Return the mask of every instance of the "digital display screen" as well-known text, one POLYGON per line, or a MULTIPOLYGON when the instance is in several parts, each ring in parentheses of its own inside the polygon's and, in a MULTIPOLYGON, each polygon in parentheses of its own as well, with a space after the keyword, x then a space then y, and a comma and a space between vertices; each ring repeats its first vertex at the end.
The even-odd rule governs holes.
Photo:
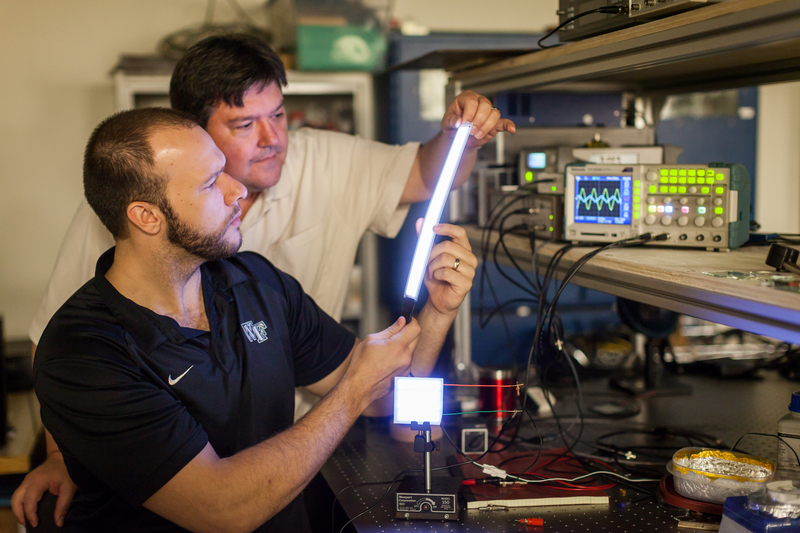
POLYGON ((545 168, 547 163, 546 153, 542 152, 530 152, 527 157, 527 164, 528 168, 532 169, 536 169, 540 170, 545 168))
POLYGON ((632 176, 585 176, 574 176, 574 222, 579 223, 625 225, 631 225, 631 216, 632 176))

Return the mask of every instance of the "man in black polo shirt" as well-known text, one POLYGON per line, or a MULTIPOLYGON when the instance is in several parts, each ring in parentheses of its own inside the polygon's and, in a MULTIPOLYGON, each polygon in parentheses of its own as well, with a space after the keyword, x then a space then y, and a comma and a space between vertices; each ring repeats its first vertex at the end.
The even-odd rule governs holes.
POLYGON ((435 231, 452 239, 434 246, 425 279, 430 299, 410 325, 400 319, 388 329, 359 341, 316 306, 295 280, 255 253, 234 254, 241 244, 239 201, 247 195, 244 186, 223 172, 225 158, 208 135, 187 116, 173 110, 148 108, 120 113, 103 122, 90 138, 83 167, 86 199, 115 238, 116 246, 99 258, 95 277, 74 294, 49 322, 38 348, 33 371, 44 423, 61 449, 70 475, 80 489, 66 521, 93 531, 254 531, 307 531, 308 521, 299 495, 359 415, 388 392, 395 374, 429 374, 459 305, 470 288, 477 261, 461 228, 442 224, 435 231), (303 386, 324 398, 301 420, 292 425, 294 386, 303 386))

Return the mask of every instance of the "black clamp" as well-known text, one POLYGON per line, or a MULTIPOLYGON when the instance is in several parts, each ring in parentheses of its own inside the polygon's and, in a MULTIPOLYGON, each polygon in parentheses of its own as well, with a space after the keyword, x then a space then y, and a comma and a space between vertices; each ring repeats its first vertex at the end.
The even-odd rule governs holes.
POLYGON ((773 267, 778 271, 786 271, 800 275, 800 268, 797 264, 798 257, 800 257, 800 251, 780 244, 775 243, 771 245, 765 262, 769 266, 773 267))
POLYGON ((440 449, 440 443, 432 441, 426 443, 425 437, 419 434, 415 436, 414 445, 414 451, 419 453, 432 452, 440 449))

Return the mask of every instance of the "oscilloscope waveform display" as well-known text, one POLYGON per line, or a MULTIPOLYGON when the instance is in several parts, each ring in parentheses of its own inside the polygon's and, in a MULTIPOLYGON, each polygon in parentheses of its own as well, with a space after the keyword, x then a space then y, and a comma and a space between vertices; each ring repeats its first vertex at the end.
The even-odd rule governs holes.
POLYGON ((620 181, 595 181, 591 183, 591 188, 583 185, 576 196, 576 201, 578 209, 579 216, 596 216, 619 217, 622 200, 620 190, 620 181))
POLYGON ((630 224, 631 177, 627 176, 576 176, 574 192, 575 222, 623 224, 630 224))

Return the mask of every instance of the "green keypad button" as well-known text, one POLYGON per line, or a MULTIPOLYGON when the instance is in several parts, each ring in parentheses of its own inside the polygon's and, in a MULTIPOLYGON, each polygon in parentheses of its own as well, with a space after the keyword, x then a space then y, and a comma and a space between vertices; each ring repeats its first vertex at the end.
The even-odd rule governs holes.
POLYGON ((697 178, 697 183, 700 184, 704 184, 705 182, 705 178, 697 178))
POLYGON ((670 169, 670 176, 677 176, 677 169, 670 169))
POLYGON ((724 187, 716 187, 715 190, 715 194, 724 194, 724 187))
POLYGON ((700 176, 705 176, 706 172, 704 169, 698 169, 697 171, 697 175, 700 176))
POLYGON ((678 179, 678 183, 683 184, 685 184, 687 182, 687 178, 685 177, 679 177, 678 179))
POLYGON ((669 189, 669 193, 673 193, 671 194, 677 193, 677 187, 675 186, 670 186, 669 189))
POLYGON ((694 169, 689 169, 688 171, 688 175, 691 176, 696 176, 696 172, 698 172, 694 169))
POLYGON ((697 208, 698 210, 698 214, 705 214, 706 212, 706 207, 702 206, 701 206, 697 208))
POLYGON ((660 186, 659 188, 659 192, 662 193, 667 193, 668 191, 668 187, 666 186, 660 186))
POLYGON ((679 176, 686 176, 687 174, 687 173, 686 169, 679 169, 679 176))
POLYGON ((652 213, 654 213, 657 211, 657 207, 654 205, 649 205, 648 207, 648 211, 652 213))
POLYGON ((669 179, 669 183, 674 184, 676 184, 678 182, 678 178, 676 177, 670 177, 669 179))
POLYGON ((638 212, 634 212, 633 215, 632 214, 634 220, 638 220, 640 217, 639 213, 638 212))
POLYGON ((650 185, 649 188, 649 192, 652 193, 656 193, 658 189, 659 188, 655 185, 650 185))
POLYGON ((682 186, 678 187, 678 192, 681 194, 685 194, 686 192, 686 188, 685 186, 682 186))
POLYGON ((721 207, 715 207, 714 212, 719 215, 722 214, 723 214, 723 208, 721 207))
POLYGON ((634 186, 638 188, 641 183, 640 180, 634 180, 634 186))
POLYGON ((724 174, 719 173, 717 174, 716 175, 716 179, 719 181, 724 180, 725 177, 724 174))
POLYGON ((688 179, 688 183, 691 184, 695 184, 697 180, 695 177, 689 177, 688 179))
POLYGON ((710 188, 708 187, 702 187, 701 190, 702 194, 709 194, 710 188))
POLYGON ((660 179, 660 183, 667 183, 669 182, 669 178, 667 177, 662 176, 660 179))
POLYGON ((668 169, 664 168, 663 168, 661 169, 660 170, 660 175, 663 176, 668 176, 668 169))

